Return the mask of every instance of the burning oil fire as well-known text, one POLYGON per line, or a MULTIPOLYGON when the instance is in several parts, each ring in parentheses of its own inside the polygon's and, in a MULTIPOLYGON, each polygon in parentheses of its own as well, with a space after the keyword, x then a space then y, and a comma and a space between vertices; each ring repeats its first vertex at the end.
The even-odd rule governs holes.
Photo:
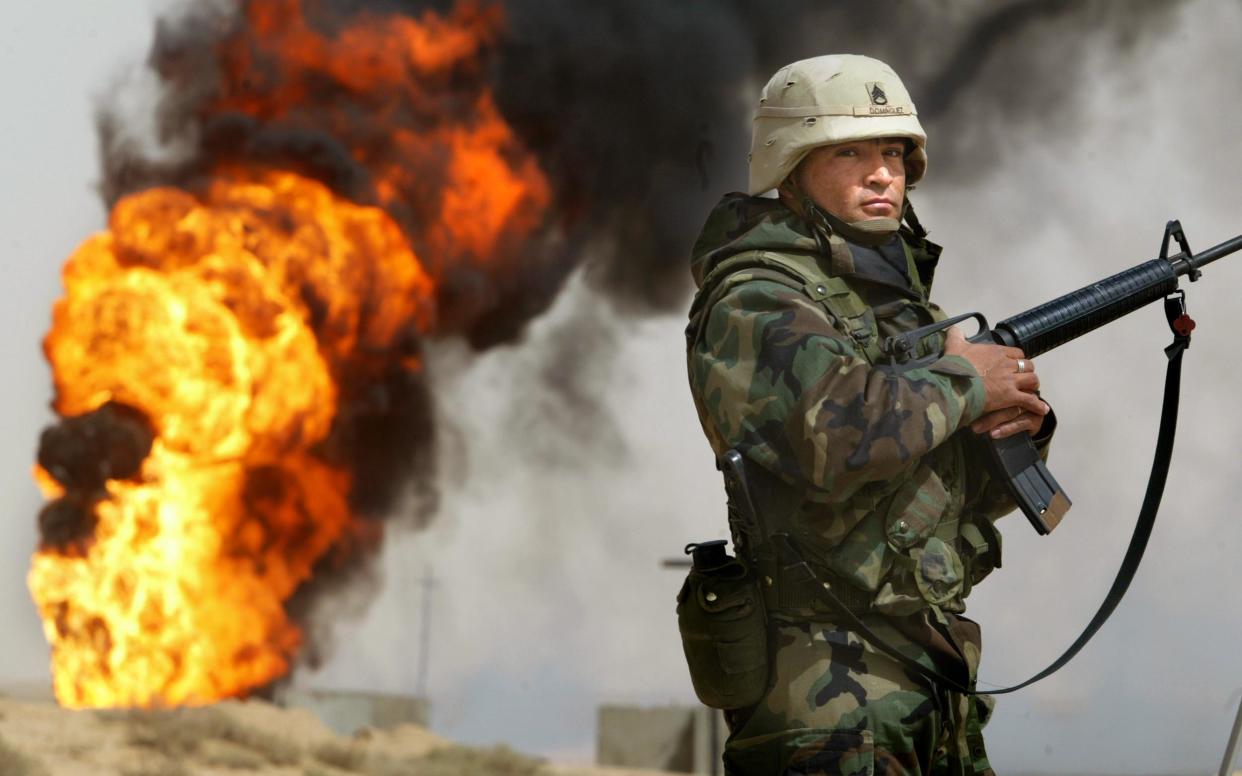
POLYGON ((479 85, 461 87, 501 21, 497 13, 468 5, 447 16, 359 15, 329 37, 308 21, 311 0, 268 0, 242 4, 238 25, 215 47, 221 83, 198 120, 245 119, 251 127, 326 131, 366 176, 365 195, 345 197, 297 165, 296 154, 274 158, 235 147, 207 154, 193 179, 137 191, 116 201, 105 232, 90 238, 68 259, 45 350, 54 372, 55 410, 66 421, 44 434, 35 478, 51 501, 40 516, 43 539, 28 578, 51 644, 54 686, 60 704, 75 707, 199 704, 248 693, 285 675, 302 638, 285 605, 329 554, 363 540, 368 529, 351 504, 352 469, 341 403, 391 371, 419 372, 418 338, 462 329, 464 312, 443 299, 445 280, 460 272, 499 272, 545 222, 549 183, 479 85), (355 99, 338 105, 316 93, 318 83, 355 99))

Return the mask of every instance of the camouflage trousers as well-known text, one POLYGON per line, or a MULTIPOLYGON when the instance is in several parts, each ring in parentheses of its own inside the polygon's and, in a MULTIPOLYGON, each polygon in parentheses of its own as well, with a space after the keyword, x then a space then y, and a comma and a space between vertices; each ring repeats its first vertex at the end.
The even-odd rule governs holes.
MULTIPOLYGON (((983 747, 981 729, 990 713, 990 700, 930 688, 926 679, 917 676, 849 630, 824 622, 774 623, 771 672, 767 694, 756 706, 726 713, 730 734, 723 756, 727 776, 835 776, 842 773, 852 776, 994 776, 983 747)), ((865 620, 884 640, 925 665, 933 665, 927 651, 877 616, 865 620)), ((979 657, 975 648, 961 666, 972 682, 979 657)))

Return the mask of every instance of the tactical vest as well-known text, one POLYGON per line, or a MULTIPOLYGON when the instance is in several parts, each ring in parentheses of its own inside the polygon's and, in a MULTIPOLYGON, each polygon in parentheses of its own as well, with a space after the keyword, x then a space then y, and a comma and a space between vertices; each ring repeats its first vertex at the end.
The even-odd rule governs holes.
MULTIPOLYGON (((768 535, 757 547, 759 573, 770 613, 795 618, 814 618, 829 611, 819 595, 791 575, 769 538, 780 533, 789 536, 820 577, 831 580, 833 588, 853 611, 905 615, 929 608, 962 613, 969 589, 1000 564, 1000 536, 987 518, 964 519, 968 469, 962 437, 955 435, 913 464, 901 477, 869 484, 841 505, 817 502, 807 488, 785 481, 753 464, 749 465, 754 499, 768 535)), ((939 307, 927 301, 927 289, 918 271, 917 252, 940 249, 902 230, 908 275, 919 300, 871 308, 845 278, 830 274, 831 251, 850 251, 842 238, 833 234, 828 240, 828 257, 809 251, 745 251, 719 262, 704 279, 693 303, 687 337, 690 354, 702 335, 710 309, 734 287, 755 280, 768 280, 799 291, 822 310, 834 328, 846 334, 873 367, 887 363, 880 346, 883 337, 946 317, 939 307)), ((918 355, 925 355, 934 345, 924 342, 918 355)))

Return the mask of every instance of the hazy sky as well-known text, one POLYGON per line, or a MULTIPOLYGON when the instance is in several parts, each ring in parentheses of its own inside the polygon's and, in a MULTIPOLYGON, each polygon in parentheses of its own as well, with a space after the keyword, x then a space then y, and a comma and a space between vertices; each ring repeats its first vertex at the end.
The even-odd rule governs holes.
POLYGON ((46 673, 46 646, 23 580, 35 538, 34 518, 41 500, 29 476, 39 429, 49 421, 50 374, 40 350, 40 339, 50 323, 50 304, 59 292, 59 267, 81 239, 102 227, 106 213, 91 188, 98 175, 92 116, 94 97, 106 91, 123 70, 139 59, 150 39, 155 3, 72 3, 56 4, 17 3, 6 9, 7 24, 0 48, 0 77, 9 106, 0 118, 0 177, 3 181, 3 205, 0 209, 3 271, 0 336, 5 378, 3 382, 4 438, 0 445, 0 481, 9 512, 2 529, 3 579, 0 583, 0 616, 5 624, 0 654, 0 676, 35 677, 46 673))
MULTIPOLYGON (((575 282, 524 345, 472 358, 449 344, 430 357, 443 417, 444 501, 431 529, 389 537, 380 566, 383 587, 367 615, 340 619, 335 655, 321 671, 298 680, 316 686, 411 692, 416 678, 420 575, 430 567, 437 578, 430 684, 437 730, 470 742, 506 741, 529 752, 590 757, 596 704, 692 702, 672 614, 678 575, 657 566, 686 542, 724 534, 722 494, 685 387, 680 315, 636 322, 615 317, 575 282), (566 417, 542 389, 541 376, 565 341, 591 331, 615 357, 587 359, 582 384, 598 390, 608 411, 597 418, 566 417)), ((981 159, 976 176, 958 169, 954 186, 937 185, 936 135, 931 135, 929 177, 918 193, 921 217, 947 249, 937 280, 937 300, 949 311, 979 310, 996 320, 1155 255, 1165 219, 1180 217, 1196 249, 1242 233, 1242 104, 1242 4, 1190 3, 1168 34, 1122 60, 1101 46, 1084 77, 1060 86, 1077 96, 1070 134, 1039 121, 1006 130, 1000 158, 981 159)), ((987 736, 999 771, 1202 772, 1218 764, 1242 685, 1238 560, 1242 528, 1235 512, 1242 485, 1236 384, 1242 255, 1211 267, 1188 294, 1199 327, 1186 360, 1180 433, 1164 508, 1143 567, 1125 603, 1086 651, 1056 677, 1001 701, 987 736)), ((0 442, 0 476, 10 509, 0 534, 5 560, 0 579, 0 680, 46 677, 47 650, 24 583, 40 498, 28 478, 39 428, 48 421, 49 375, 39 349, 64 259, 106 216, 91 188, 97 174, 91 105, 144 56, 159 3, 14 4, 0 51, 0 75, 9 107, 0 118, 4 203, 1 209, 5 436, 0 442)), ((1038 538, 1019 516, 1005 519, 1005 565, 971 596, 971 615, 985 626, 983 680, 1009 684, 1044 666, 1080 631, 1103 596, 1121 559, 1150 465, 1168 334, 1155 306, 1039 360, 1040 374, 1062 421, 1051 466, 1074 500, 1074 509, 1053 536, 1038 538)), ((1016 40, 1013 45, 1083 45, 1044 38, 1016 40)), ((981 103, 967 93, 955 107, 968 112, 981 103)))

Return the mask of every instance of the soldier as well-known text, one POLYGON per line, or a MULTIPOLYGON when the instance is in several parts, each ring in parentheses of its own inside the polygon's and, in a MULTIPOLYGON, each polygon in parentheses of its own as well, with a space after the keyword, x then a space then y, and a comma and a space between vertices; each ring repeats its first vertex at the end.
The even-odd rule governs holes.
POLYGON ((779 535, 874 633, 920 663, 973 688, 981 646, 979 626, 962 615, 968 591, 1000 563, 1001 544, 993 521, 1014 508, 1000 483, 991 480, 968 435, 1031 433, 1044 454, 1056 420, 1039 396, 1034 364, 1014 348, 968 343, 958 331, 920 347, 919 356, 944 353, 928 365, 909 368, 889 365, 879 348, 885 336, 946 317, 928 297, 941 247, 928 241, 905 195, 927 170, 926 138, 909 95, 892 68, 864 56, 837 55, 801 60, 779 70, 763 89, 754 123, 748 194, 727 194, 711 214, 693 250, 692 271, 699 287, 687 331, 689 380, 704 431, 717 456, 732 448, 743 454, 762 524, 756 578, 767 611, 768 682, 759 699, 725 712, 731 734, 723 757, 728 774, 991 774, 980 731, 990 711, 990 698, 954 693, 907 669, 866 639, 834 621, 834 611, 805 578, 791 576, 773 537, 779 535))

